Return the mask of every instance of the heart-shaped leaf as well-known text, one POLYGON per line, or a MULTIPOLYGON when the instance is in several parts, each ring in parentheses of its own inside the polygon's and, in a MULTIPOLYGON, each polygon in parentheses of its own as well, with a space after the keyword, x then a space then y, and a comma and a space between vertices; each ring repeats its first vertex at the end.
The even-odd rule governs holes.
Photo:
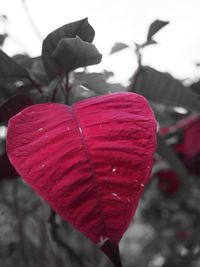
POLYGON ((0 122, 3 122, 8 120, 13 116, 19 112, 26 107, 27 107, 33 104, 31 100, 28 96, 22 95, 17 95, 15 96, 10 98, 5 102, 0 105, 0 122))
POLYGON ((143 66, 145 67, 141 67, 140 71, 136 73, 136 79, 131 86, 131 90, 144 96, 149 100, 156 103, 161 103, 173 106, 177 106, 184 107, 189 110, 200 111, 200 102, 197 96, 192 92, 190 88, 185 87, 181 82, 174 78, 169 74, 160 72, 148 66, 143 66))
POLYGON ((67 72, 80 67, 84 67, 97 64, 101 62, 102 56, 96 48, 95 45, 88 42, 81 40, 78 36, 75 38, 65 38, 60 41, 56 47, 56 48, 52 54, 52 56, 55 61, 61 69, 63 69, 67 72))
POLYGON ((45 39, 43 43, 42 52, 42 56, 44 64, 44 66, 50 78, 53 79, 57 74, 57 69, 58 67, 52 57, 51 57, 58 43, 64 38, 74 38, 78 36, 84 41, 88 42, 92 42, 94 38, 95 32, 94 30, 88 22, 87 18, 81 20, 70 23, 63 26, 50 33, 45 39))
POLYGON ((147 102, 142 96, 132 93, 116 93, 88 99, 78 102, 71 107, 61 104, 41 104, 28 107, 9 121, 7 144, 7 149, 10 160, 20 174, 33 189, 45 199, 55 211, 68 221, 95 243, 109 256, 116 266, 122 267, 118 253, 118 243, 129 224, 134 214, 145 185, 151 172, 153 155, 156 143, 156 122, 152 111, 147 102))

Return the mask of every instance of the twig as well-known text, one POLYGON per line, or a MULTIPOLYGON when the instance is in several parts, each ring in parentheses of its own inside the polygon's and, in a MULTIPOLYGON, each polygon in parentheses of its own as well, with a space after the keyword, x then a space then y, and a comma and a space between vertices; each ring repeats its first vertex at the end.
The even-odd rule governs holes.
POLYGON ((132 78, 132 81, 130 85, 129 86, 128 91, 133 92, 135 92, 137 88, 138 80, 142 70, 142 67, 138 67, 134 74, 132 78))
POLYGON ((19 186, 18 182, 13 185, 13 194, 14 206, 17 218, 17 222, 18 230, 20 241, 21 246, 20 247, 21 256, 24 263, 24 267, 25 265, 27 267, 31 265, 29 265, 29 261, 26 254, 25 243, 26 240, 25 239, 23 225, 24 225, 23 218, 23 213, 20 208, 19 205, 19 195, 18 197, 19 186))
POLYGON ((51 96, 50 102, 54 102, 56 99, 56 95, 58 90, 57 86, 56 89, 55 87, 51 96))
POLYGON ((40 84, 38 84, 34 81, 30 75, 27 77, 27 78, 38 91, 39 93, 43 93, 43 92, 40 86, 38 85, 40 84))
POLYGON ((68 104, 69 93, 70 89, 69 80, 69 73, 65 73, 65 75, 63 79, 63 83, 65 94, 65 103, 68 104))
POLYGON ((56 214, 52 209, 48 220, 48 221, 50 225, 50 232, 53 239, 57 244, 58 246, 63 248, 67 250, 71 257, 75 259, 79 266, 83 267, 87 267, 86 266, 84 263, 74 251, 64 242, 63 241, 60 237, 58 233, 58 227, 59 227, 57 223, 56 222, 56 214))
POLYGON ((27 46, 18 38, 14 35, 9 33, 8 34, 8 38, 17 46, 21 49, 23 50, 23 52, 29 53, 31 52, 27 46))
POLYGON ((44 216, 41 221, 42 237, 41 244, 43 244, 41 251, 42 258, 45 258, 48 263, 48 266, 51 267, 56 267, 58 266, 57 262, 57 258, 55 254, 55 252, 52 245, 52 240, 51 240, 47 225, 46 218, 45 216, 44 216))
POLYGON ((132 79, 131 85, 129 87, 128 91, 135 92, 139 77, 141 73, 142 69, 142 56, 141 51, 142 47, 136 44, 136 48, 135 51, 137 59, 138 66, 132 79))
POLYGON ((25 0, 22 0, 22 5, 29 21, 32 27, 32 28, 34 31, 39 40, 42 41, 43 39, 43 38, 36 25, 35 24, 35 23, 32 18, 25 2, 25 0))
POLYGON ((136 46, 135 52, 137 57, 138 67, 139 68, 141 68, 142 64, 142 56, 141 51, 140 51, 142 47, 140 46, 136 46))

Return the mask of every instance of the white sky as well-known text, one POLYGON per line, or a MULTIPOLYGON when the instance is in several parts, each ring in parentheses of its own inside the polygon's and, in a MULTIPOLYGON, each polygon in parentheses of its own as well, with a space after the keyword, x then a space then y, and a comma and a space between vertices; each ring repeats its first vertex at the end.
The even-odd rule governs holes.
MULTIPOLYGON (((200 69, 195 68, 195 63, 200 61, 200 0, 103 0, 99 1, 91 0, 26 0, 31 15, 43 38, 51 31, 67 23, 87 17, 90 23, 94 28, 96 32, 94 43, 103 55, 103 62, 97 67, 93 68, 93 70, 107 69, 115 72, 115 81, 120 82, 126 82, 136 68, 136 59, 132 49, 126 50, 109 57, 108 53, 115 42, 121 41, 133 46, 135 41, 139 43, 144 42, 147 32, 148 27, 155 19, 168 20, 171 22, 154 37, 160 43, 145 49, 143 62, 162 71, 167 71, 179 78, 189 78, 193 79, 198 76, 200 77, 200 69)), ((11 55, 17 52, 23 52, 23 45, 31 56, 38 56, 41 52, 41 42, 37 37, 32 29, 22 6, 21 0, 0 0, 0 14, 6 14, 9 19, 8 32, 18 39, 18 45, 11 39, 6 41, 4 51, 11 55)), ((4 25, 0 21, 0 32, 4 32, 4 25)))

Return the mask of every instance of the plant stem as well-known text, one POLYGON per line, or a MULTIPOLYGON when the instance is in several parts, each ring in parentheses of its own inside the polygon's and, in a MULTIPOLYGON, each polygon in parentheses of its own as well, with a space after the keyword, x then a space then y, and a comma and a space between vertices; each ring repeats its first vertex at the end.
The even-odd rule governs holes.
POLYGON ((57 262, 56 264, 57 259, 55 253, 52 242, 52 238, 51 240, 50 235, 48 230, 48 226, 46 220, 45 214, 44 213, 44 218, 41 219, 41 226, 43 237, 42 235, 43 240, 41 240, 41 244, 43 244, 43 250, 41 254, 43 253, 43 258, 46 258, 49 267, 57 267, 57 262), (44 242, 45 241, 47 242, 44 242))
POLYGON ((135 50, 136 56, 137 56, 138 68, 141 68, 142 64, 142 60, 141 47, 139 46, 137 46, 135 50))
POLYGON ((17 220, 18 230, 20 241, 20 248, 21 256, 25 267, 31 266, 29 264, 29 261, 26 254, 25 244, 26 242, 24 234, 24 230, 23 228, 24 226, 23 213, 19 206, 19 197, 18 192, 19 186, 18 182, 13 185, 13 194, 14 206, 16 214, 17 220))
POLYGON ((64 79, 64 83, 65 81, 64 85, 66 97, 66 101, 65 99, 66 104, 68 104, 68 100, 70 88, 69 83, 69 73, 66 73, 64 79))
POLYGON ((40 84, 38 84, 34 81, 30 75, 27 77, 27 78, 38 91, 39 93, 43 93, 43 92, 40 86, 38 85, 40 84))
POLYGON ((56 88, 54 88, 50 101, 51 102, 55 102, 56 96, 58 90, 57 86, 56 88))
POLYGON ((129 87, 128 91, 135 92, 138 81, 138 79, 140 75, 142 68, 142 56, 141 51, 142 47, 140 45, 136 45, 135 53, 136 53, 137 60, 138 66, 133 76, 131 84, 129 87))
POLYGON ((58 246, 63 248, 66 249, 71 257, 76 260, 77 264, 82 267, 86 267, 86 265, 84 263, 74 251, 64 242, 63 241, 60 237, 58 233, 58 226, 56 222, 56 214, 52 209, 48 220, 48 221, 50 225, 50 232, 53 239, 56 242, 58 246))

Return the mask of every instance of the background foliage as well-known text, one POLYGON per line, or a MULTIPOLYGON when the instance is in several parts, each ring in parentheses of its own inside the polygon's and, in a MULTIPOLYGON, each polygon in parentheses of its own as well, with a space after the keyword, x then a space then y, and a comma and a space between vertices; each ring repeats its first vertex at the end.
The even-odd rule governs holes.
MULTIPOLYGON (((86 18, 63 26, 48 35, 43 42, 42 55, 38 57, 32 58, 27 54, 19 54, 9 57, 3 49, 4 40, 9 37, 6 32, 0 35, 0 88, 0 217, 0 266, 11 267, 16 265, 20 267, 43 266, 111 266, 111 264, 101 252, 83 236, 60 218, 50 211, 49 207, 28 187, 18 175, 8 160, 5 148, 7 123, 10 118, 25 107, 34 104, 48 102, 56 102, 70 104, 89 97, 123 91, 135 92, 146 97, 154 110, 158 123, 157 141, 158 145, 154 160, 154 164, 149 184, 146 189, 135 217, 120 245, 122 260, 125 266, 173 267, 186 266, 196 267, 200 265, 200 255, 199 220, 200 208, 199 204, 200 188, 200 119, 199 115, 200 107, 200 82, 195 82, 188 85, 183 81, 176 80, 170 73, 163 73, 149 66, 143 66, 142 61, 143 49, 148 46, 156 44, 155 36, 160 29, 166 26, 169 22, 157 20, 150 25, 145 42, 134 46, 138 62, 138 68, 131 78, 128 87, 118 84, 113 84, 108 81, 114 74, 108 70, 98 73, 92 73, 88 72, 87 66, 100 63, 102 56, 92 42, 94 38, 95 32, 86 18)), ((116 43, 111 50, 111 55, 124 49, 133 49, 126 44, 122 43, 116 43)))

